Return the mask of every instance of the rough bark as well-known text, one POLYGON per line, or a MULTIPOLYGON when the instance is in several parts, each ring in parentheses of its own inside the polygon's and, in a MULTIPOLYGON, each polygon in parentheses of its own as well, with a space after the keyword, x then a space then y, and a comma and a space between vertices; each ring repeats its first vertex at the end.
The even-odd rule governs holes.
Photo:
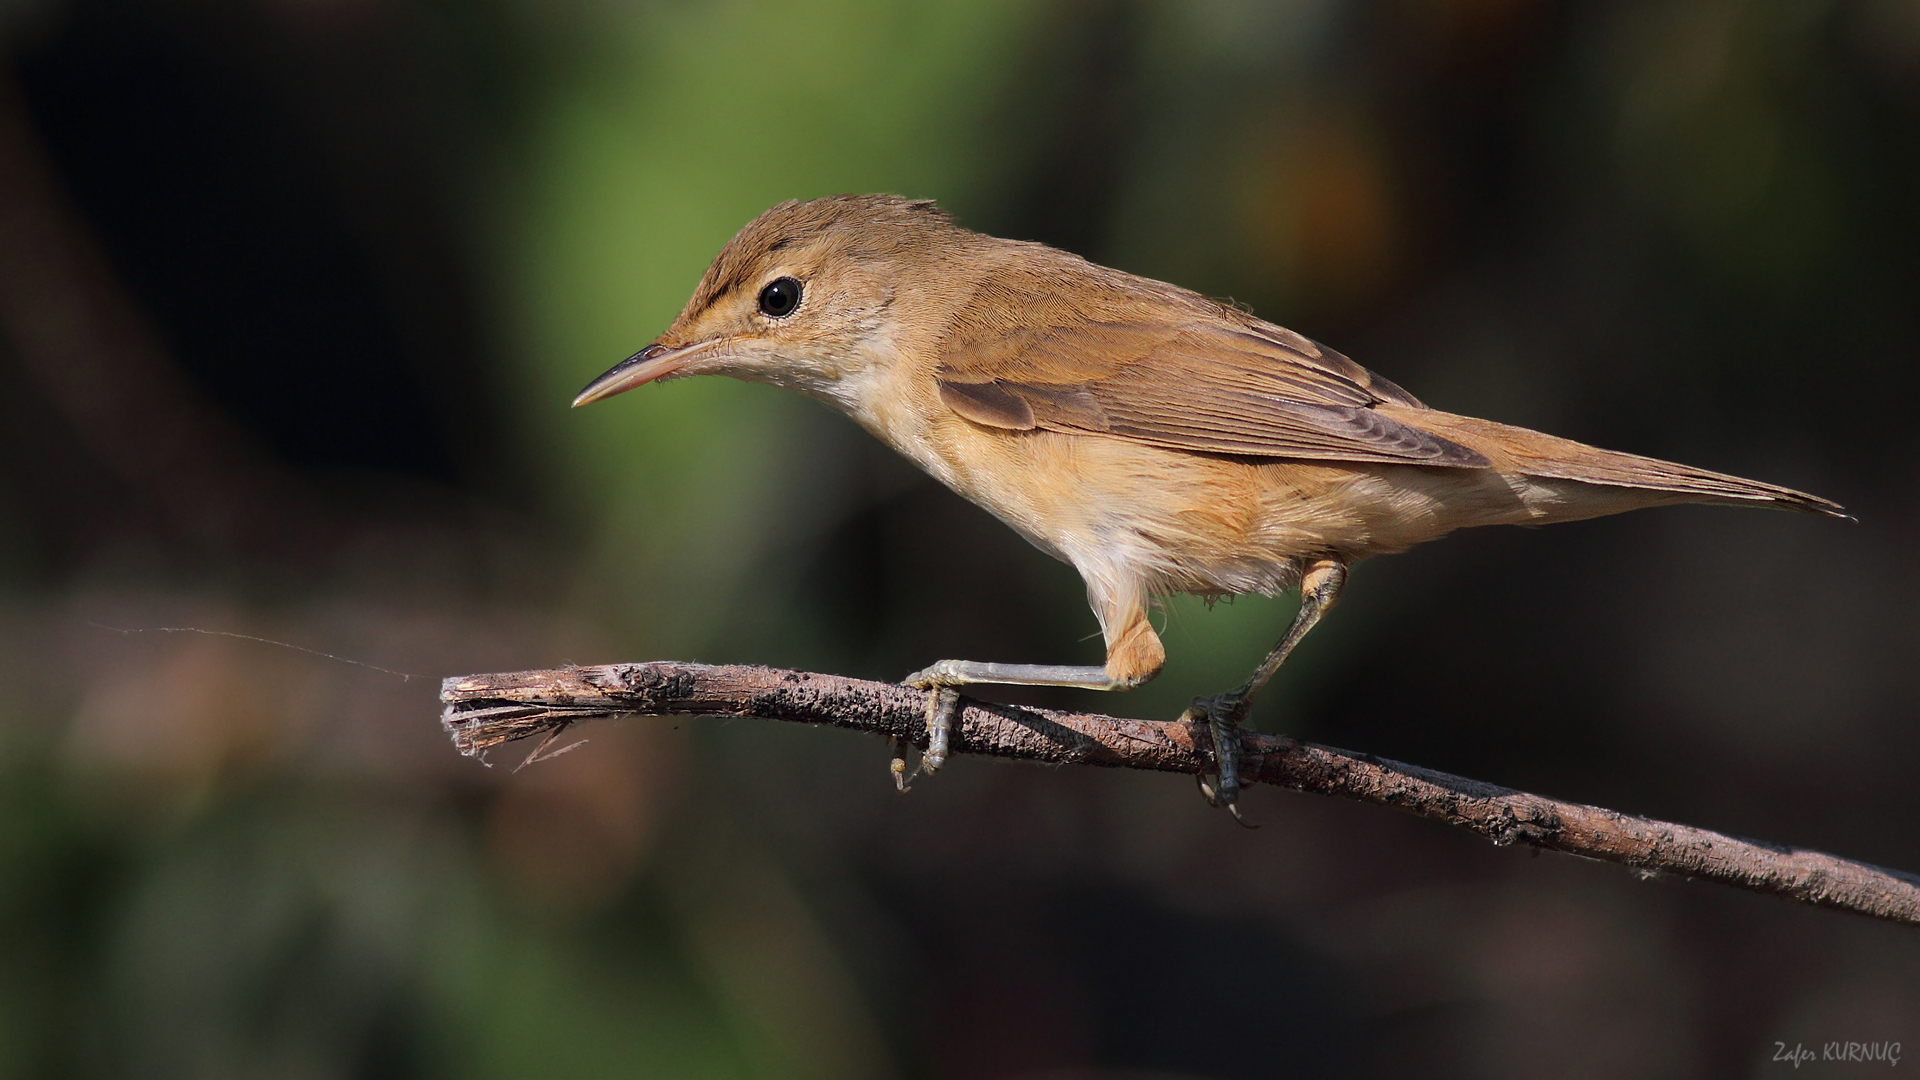
MULTIPOLYGON (((1802 902, 1920 926, 1920 877, 1801 848, 1747 839, 1545 797, 1360 753, 1246 731, 1241 736, 1242 776, 1247 780, 1389 807, 1466 829, 1503 846, 1519 843, 1622 864, 1642 871, 1712 881, 1802 902)), ((538 735, 553 736, 584 719, 630 715, 702 715, 748 717, 837 726, 924 744, 925 692, 898 685, 764 667, 645 662, 447 678, 442 686, 443 724, 461 752, 474 756, 502 743, 538 735)), ((1211 746, 1204 726, 1007 706, 962 698, 953 730, 952 753, 1196 774, 1212 770, 1211 746)))

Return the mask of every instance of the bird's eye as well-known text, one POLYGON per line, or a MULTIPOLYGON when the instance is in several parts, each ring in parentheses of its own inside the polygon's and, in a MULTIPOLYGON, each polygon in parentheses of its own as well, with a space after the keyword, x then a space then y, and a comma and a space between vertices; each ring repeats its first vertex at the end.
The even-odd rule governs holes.
POLYGON ((766 285, 758 296, 759 311, 772 318, 781 318, 790 314, 800 302, 802 290, 801 282, 791 277, 782 277, 766 285))

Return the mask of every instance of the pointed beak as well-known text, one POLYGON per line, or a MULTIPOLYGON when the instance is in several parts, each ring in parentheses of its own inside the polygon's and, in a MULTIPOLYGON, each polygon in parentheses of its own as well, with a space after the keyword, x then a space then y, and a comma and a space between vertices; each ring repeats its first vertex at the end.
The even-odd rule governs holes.
POLYGON ((655 343, 618 364, 588 384, 573 400, 572 405, 577 408, 675 374, 704 350, 709 343, 673 348, 655 343))

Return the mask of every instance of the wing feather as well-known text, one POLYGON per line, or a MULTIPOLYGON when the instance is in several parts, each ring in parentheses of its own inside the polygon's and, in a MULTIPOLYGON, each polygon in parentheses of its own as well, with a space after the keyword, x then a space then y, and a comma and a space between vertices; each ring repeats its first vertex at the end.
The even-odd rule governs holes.
POLYGON ((1175 305, 1167 320, 1069 319, 1046 328, 986 329, 950 335, 937 376, 944 403, 973 422, 1014 430, 1045 429, 1112 436, 1179 449, 1249 456, 1483 468, 1490 463, 1476 451, 1372 408, 1383 402, 1423 411, 1412 395, 1350 360, 1289 331, 1239 314, 1204 301, 1175 305))

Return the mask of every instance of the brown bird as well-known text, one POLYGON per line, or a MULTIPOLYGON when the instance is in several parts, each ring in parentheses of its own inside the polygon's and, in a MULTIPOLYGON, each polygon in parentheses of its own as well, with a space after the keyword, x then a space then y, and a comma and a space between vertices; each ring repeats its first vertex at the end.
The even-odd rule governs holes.
MULTIPOLYGON (((1217 783, 1200 785, 1210 802, 1231 807, 1237 795, 1237 730, 1254 697, 1339 596, 1351 564, 1482 524, 1552 524, 1679 502, 1763 505, 1846 517, 1837 504, 1793 490, 1431 409, 1393 383, 1306 337, 1185 289, 1108 268, 1041 244, 1000 239, 960 228, 931 203, 878 194, 780 203, 747 225, 719 253, 678 318, 658 340, 592 382, 573 402, 580 406, 653 381, 709 373, 792 388, 837 407, 895 450, 1081 574, 1107 645, 1103 667, 940 661, 904 680, 929 692, 926 772, 942 765, 957 686, 982 682, 1130 690, 1158 674, 1166 654, 1147 617, 1151 602, 1177 592, 1215 596, 1300 589, 1302 604, 1289 629, 1243 686, 1193 703, 1183 719, 1208 721, 1217 783)), ((896 752, 895 777, 905 786, 904 763, 896 752)))

